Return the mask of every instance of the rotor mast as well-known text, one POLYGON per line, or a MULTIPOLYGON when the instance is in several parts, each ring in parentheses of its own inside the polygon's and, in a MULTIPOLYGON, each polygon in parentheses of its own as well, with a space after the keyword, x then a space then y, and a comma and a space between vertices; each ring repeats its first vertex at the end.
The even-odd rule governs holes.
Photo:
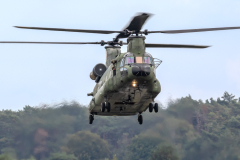
POLYGON ((128 44, 127 48, 127 52, 129 52, 133 53, 135 57, 140 57, 144 55, 145 51, 145 37, 143 36, 130 36, 127 40, 128 44))
MULTIPOLYGON (((140 57, 144 55, 145 51, 145 37, 143 36, 130 36, 129 38, 128 36, 127 42, 128 46, 127 47, 127 52, 129 52, 133 53, 135 57, 140 57)), ((117 56, 121 54, 121 48, 120 46, 112 45, 107 45, 109 46, 105 46, 106 52, 106 64, 107 68, 111 65, 111 61, 117 57, 117 56)))

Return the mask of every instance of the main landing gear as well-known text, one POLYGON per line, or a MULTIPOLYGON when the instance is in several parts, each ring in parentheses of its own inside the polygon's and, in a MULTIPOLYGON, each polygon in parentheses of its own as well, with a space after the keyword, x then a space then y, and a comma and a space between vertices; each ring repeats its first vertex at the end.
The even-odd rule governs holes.
MULTIPOLYGON (((111 106, 109 102, 104 102, 102 103, 101 104, 101 112, 105 112, 106 109, 108 113, 109 112, 111 111, 111 106)), ((90 113, 89 118, 89 124, 92 124, 94 119, 94 114, 90 113)))
POLYGON ((101 105, 101 112, 105 112, 105 108, 107 111, 108 112, 112 111, 111 110, 111 106, 109 102, 103 102, 101 105))
POLYGON ((89 124, 92 124, 94 119, 94 115, 92 114, 90 114, 89 117, 89 124))
MULTIPOLYGON (((158 111, 158 103, 155 103, 154 105, 151 103, 150 102, 148 109, 149 107, 149 112, 152 112, 154 110, 156 114, 158 111)), ((138 121, 141 126, 143 122, 143 117, 140 112, 138 116, 138 121)))
POLYGON ((149 112, 152 112, 154 110, 156 114, 158 111, 158 103, 155 103, 154 106, 151 102, 149 105, 149 112))
POLYGON ((140 113, 138 116, 138 121, 140 125, 143 123, 143 117, 140 113))

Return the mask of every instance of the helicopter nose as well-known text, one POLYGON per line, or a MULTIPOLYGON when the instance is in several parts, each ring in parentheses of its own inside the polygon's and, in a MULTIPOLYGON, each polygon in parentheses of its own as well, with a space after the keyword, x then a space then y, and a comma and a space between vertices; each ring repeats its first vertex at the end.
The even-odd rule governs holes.
POLYGON ((133 75, 138 76, 148 76, 149 75, 151 71, 150 66, 149 64, 136 64, 132 65, 132 71, 133 75))

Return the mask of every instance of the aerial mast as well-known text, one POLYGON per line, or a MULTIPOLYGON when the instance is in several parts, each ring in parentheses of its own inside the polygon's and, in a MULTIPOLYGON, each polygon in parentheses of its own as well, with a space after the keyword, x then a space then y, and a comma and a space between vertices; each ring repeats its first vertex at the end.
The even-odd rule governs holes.
POLYGON ((127 51, 133 53, 134 56, 136 57, 140 57, 144 55, 145 51, 145 37, 143 36, 130 36, 127 40, 128 44, 127 49, 127 51))

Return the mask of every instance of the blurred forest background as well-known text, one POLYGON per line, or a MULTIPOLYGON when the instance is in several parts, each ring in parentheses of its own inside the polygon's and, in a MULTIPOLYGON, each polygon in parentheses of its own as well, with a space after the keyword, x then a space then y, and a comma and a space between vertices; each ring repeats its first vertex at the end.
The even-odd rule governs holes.
POLYGON ((5 110, 0 111, 0 160, 102 160, 184 160, 240 160, 240 98, 236 98, 231 94, 225 92, 223 96, 215 100, 211 98, 204 102, 201 100, 194 100, 189 96, 174 100, 170 100, 166 109, 159 108, 159 113, 151 113, 147 112, 143 113, 143 125, 139 125, 137 121, 137 116, 121 117, 106 117, 96 116, 92 125, 88 124, 88 119, 89 113, 87 107, 75 102, 62 103, 57 105, 43 105, 34 107, 26 106, 21 110, 17 111, 5 110))

